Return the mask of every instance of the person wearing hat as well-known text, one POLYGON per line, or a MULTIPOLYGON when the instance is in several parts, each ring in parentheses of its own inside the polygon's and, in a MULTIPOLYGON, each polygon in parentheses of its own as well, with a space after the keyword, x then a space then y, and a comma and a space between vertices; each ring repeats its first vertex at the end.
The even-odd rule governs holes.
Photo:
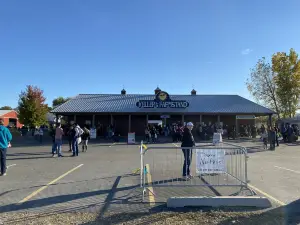
POLYGON ((12 146, 11 145, 10 143, 12 139, 12 136, 9 130, 9 129, 4 126, 4 120, 0 118, 0 154, 1 174, 0 174, 1 176, 5 176, 6 174, 6 168, 7 170, 6 163, 6 156, 7 148, 12 146))
POLYGON ((184 155, 183 173, 182 175, 187 178, 191 178, 190 170, 190 166, 192 159, 192 149, 195 145, 195 143, 193 135, 191 131, 192 130, 194 126, 192 122, 188 122, 185 127, 183 133, 182 141, 181 148, 182 146, 182 151, 184 155))

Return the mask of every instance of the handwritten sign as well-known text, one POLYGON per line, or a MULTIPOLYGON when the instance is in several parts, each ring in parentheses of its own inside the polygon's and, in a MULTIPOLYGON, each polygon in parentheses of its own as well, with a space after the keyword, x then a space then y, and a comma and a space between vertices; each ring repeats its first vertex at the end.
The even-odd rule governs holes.
POLYGON ((128 144, 135 144, 135 133, 128 133, 128 144))
POLYGON ((197 149, 196 152, 196 173, 199 174, 203 173, 207 174, 224 173, 225 171, 225 150, 219 149, 197 149))
POLYGON ((92 128, 90 130, 90 138, 92 139, 96 139, 97 133, 96 129, 92 128))

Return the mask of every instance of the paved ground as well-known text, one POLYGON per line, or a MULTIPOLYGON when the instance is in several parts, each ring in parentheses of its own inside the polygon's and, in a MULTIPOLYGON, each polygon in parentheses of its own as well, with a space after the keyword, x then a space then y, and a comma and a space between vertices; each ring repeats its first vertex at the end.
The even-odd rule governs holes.
MULTIPOLYGON (((74 211, 97 212, 101 218, 114 213, 133 213, 144 214, 151 210, 162 208, 162 203, 170 196, 180 194, 204 195, 208 196, 233 194, 240 190, 233 188, 222 188, 216 189, 192 187, 188 189, 177 188, 175 189, 153 188, 154 195, 149 199, 148 194, 145 203, 141 203, 142 197, 142 191, 139 187, 140 181, 139 173, 135 174, 136 170, 140 167, 139 147, 123 144, 92 144, 87 153, 81 153, 79 157, 70 157, 70 153, 66 152, 67 147, 63 146, 65 158, 52 158, 50 152, 50 146, 30 146, 25 147, 17 147, 9 149, 8 156, 8 175, 0 178, 0 212, 18 212, 26 210, 28 212, 42 212, 49 213, 74 211), (148 202, 155 200, 156 204, 148 202)), ((235 143, 249 148, 248 176, 258 195, 266 194, 273 201, 274 205, 283 207, 294 206, 299 201, 300 175, 299 163, 300 155, 300 146, 295 145, 289 146, 283 145, 274 152, 261 150, 262 143, 247 141, 235 143)), ((156 169, 150 166, 151 179, 164 182, 164 177, 170 177, 168 173, 178 167, 178 175, 181 171, 182 154, 179 149, 176 155, 161 154, 148 159, 149 165, 153 165, 153 159, 156 163, 156 169), (159 162, 165 157, 167 161, 163 173, 159 173, 159 162)), ((172 174, 172 182, 179 181, 177 174, 172 174)), ((174 147, 174 144, 159 144, 159 146, 174 147)), ((206 182, 199 179, 189 182, 206 182)))

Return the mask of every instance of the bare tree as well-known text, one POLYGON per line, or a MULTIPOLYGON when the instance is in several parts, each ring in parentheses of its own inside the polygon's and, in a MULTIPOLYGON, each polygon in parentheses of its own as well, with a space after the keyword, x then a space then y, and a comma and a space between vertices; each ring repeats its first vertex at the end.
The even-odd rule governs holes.
POLYGON ((251 94, 256 100, 259 103, 273 110, 277 113, 278 119, 280 119, 280 107, 276 92, 275 74, 274 74, 272 70, 272 66, 268 63, 266 61, 264 57, 258 61, 255 67, 251 69, 250 78, 248 79, 247 80, 246 84, 248 89, 251 94))

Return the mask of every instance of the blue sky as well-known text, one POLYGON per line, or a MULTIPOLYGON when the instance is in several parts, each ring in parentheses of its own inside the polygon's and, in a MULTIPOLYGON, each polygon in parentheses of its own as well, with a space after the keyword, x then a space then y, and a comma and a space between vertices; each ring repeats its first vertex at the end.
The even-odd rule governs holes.
POLYGON ((193 87, 201 94, 238 94, 246 98, 250 97, 245 86, 246 79, 249 75, 250 68, 254 66, 258 59, 264 56, 268 58, 277 51, 288 51, 291 47, 300 52, 300 42, 299 15, 300 1, 294 0, 285 1, 261 0, 244 1, 236 0, 190 0, 186 1, 170 0, 91 0, 87 1, 71 0, 32 1, 10 0, 0 2, 0 78, 1 82, 0 95, 0 106, 5 105, 17 106, 18 95, 29 83, 43 88, 48 104, 57 96, 74 96, 80 93, 119 93, 124 84, 127 93, 152 93, 157 86, 171 94, 189 94, 193 87))

